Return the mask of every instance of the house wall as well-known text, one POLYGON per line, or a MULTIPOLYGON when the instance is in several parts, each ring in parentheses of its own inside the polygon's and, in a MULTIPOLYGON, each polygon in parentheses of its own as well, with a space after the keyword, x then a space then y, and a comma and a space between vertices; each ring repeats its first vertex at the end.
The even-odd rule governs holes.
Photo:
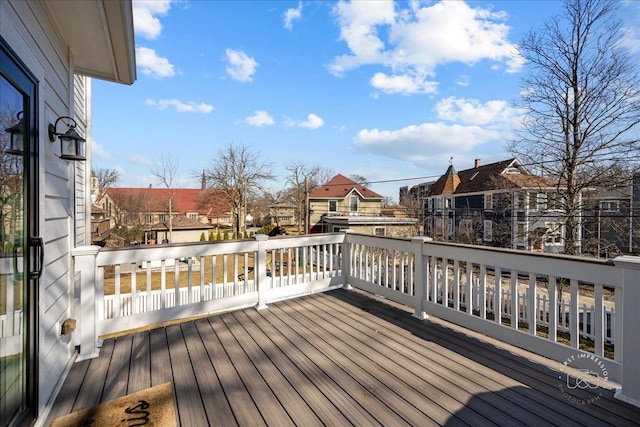
MULTIPOLYGON (((309 202, 309 206, 312 213, 310 215, 310 225, 312 226, 321 224, 323 215, 336 215, 341 216, 350 215, 349 204, 350 195, 342 199, 311 199, 309 202), (337 200, 337 212, 329 212, 329 200, 337 200)), ((369 200, 359 197, 358 211, 353 213, 354 215, 373 216, 380 214, 382 208, 381 204, 381 200, 369 200)))
POLYGON ((58 335, 61 321, 74 316, 72 305, 73 297, 72 261, 70 253, 71 246, 85 241, 85 210, 74 203, 73 193, 82 187, 89 165, 82 162, 72 162, 59 159, 60 144, 48 142, 47 125, 54 122, 58 116, 74 116, 74 111, 80 113, 78 128, 80 134, 86 135, 86 123, 88 107, 80 93, 77 98, 72 97, 74 84, 82 86, 88 82, 74 81, 72 61, 66 49, 56 36, 56 32, 39 1, 5 0, 0 2, 0 34, 39 81, 39 98, 36 102, 38 113, 39 181, 39 229, 44 241, 44 268, 39 284, 39 335, 38 339, 39 355, 39 407, 40 411, 52 395, 73 353, 75 344, 73 336, 64 338, 58 335), (72 230, 80 230, 76 235, 72 230))

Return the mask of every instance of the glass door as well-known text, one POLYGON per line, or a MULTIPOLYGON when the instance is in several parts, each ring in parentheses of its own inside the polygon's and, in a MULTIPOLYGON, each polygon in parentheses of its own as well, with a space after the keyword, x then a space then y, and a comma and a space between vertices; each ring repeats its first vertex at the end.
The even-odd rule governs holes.
MULTIPOLYGON (((36 84, 0 37, 0 427, 21 424, 35 416, 37 379, 36 370, 36 350, 35 318, 37 310, 36 300, 38 272, 32 273, 35 264, 41 267, 41 260, 34 261, 33 245, 41 245, 41 241, 32 237, 37 235, 37 223, 34 210, 37 194, 35 173, 37 157, 35 151, 35 98, 36 84)), ((42 246, 37 250, 42 253, 42 246)))

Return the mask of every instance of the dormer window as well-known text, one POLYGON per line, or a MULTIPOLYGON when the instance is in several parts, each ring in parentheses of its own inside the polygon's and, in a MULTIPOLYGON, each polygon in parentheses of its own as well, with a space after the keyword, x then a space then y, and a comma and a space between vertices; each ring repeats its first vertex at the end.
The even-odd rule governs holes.
POLYGON ((352 212, 357 212, 358 210, 359 199, 358 196, 354 195, 352 195, 351 197, 350 195, 349 206, 349 211, 352 212))

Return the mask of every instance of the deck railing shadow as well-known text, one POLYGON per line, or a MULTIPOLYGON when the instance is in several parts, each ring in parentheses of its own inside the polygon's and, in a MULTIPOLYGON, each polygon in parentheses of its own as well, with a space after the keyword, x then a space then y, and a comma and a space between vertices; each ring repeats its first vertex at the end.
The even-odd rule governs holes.
MULTIPOLYGON (((370 326, 377 327, 382 341, 391 341, 407 345, 407 340, 385 333, 384 323, 389 323, 426 342, 455 353, 470 362, 484 366, 488 376, 476 382, 482 386, 495 381, 495 385, 503 390, 483 393, 493 401, 500 400, 502 395, 505 401, 520 402, 525 410, 541 402, 553 410, 543 415, 549 423, 558 422, 556 414, 562 414, 583 425, 607 423, 607 413, 614 404, 616 413, 628 419, 630 423, 636 423, 638 413, 636 409, 614 398, 615 388, 598 378, 590 378, 590 386, 578 386, 568 387, 567 383, 575 385, 582 372, 548 360, 536 361, 530 354, 524 355, 516 349, 510 349, 502 344, 494 344, 488 337, 477 337, 467 331, 434 319, 423 321, 416 319, 408 308, 378 297, 358 291, 337 290, 327 293, 328 297, 335 298, 379 318, 381 323, 370 326), (546 396, 542 396, 538 390, 545 390, 546 396), (514 381, 519 382, 519 386, 510 386, 514 381), (505 377, 496 379, 496 373, 505 377)), ((460 419, 468 419, 466 415, 456 413, 452 424, 458 425, 460 419)), ((448 370, 455 367, 443 364, 428 369, 448 370)), ((470 401, 465 404, 465 408, 471 408, 475 405, 470 401)), ((471 398, 484 400, 482 393, 471 398)), ((478 415, 471 409, 463 409, 473 414, 478 415)), ((455 372, 466 369, 460 366, 455 372)), ((407 352, 412 353, 410 343, 407 352)))

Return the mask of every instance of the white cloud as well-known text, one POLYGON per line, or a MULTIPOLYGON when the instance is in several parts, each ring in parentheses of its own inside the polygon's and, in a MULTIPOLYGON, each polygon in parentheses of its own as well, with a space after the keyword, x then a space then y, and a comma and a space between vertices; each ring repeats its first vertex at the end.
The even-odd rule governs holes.
POLYGON ((499 131, 488 130, 478 126, 449 125, 441 122, 409 126, 396 130, 362 129, 356 135, 354 139, 354 145, 362 150, 391 158, 411 161, 417 164, 424 164, 429 162, 431 158, 441 157, 451 153, 465 153, 486 142, 500 140, 502 135, 499 131))
POLYGON ((135 32, 142 37, 147 39, 154 40, 158 38, 162 31, 162 25, 157 16, 165 16, 171 8, 171 0, 134 0, 132 4, 135 32))
POLYGON ((259 64, 254 60, 256 59, 249 57, 245 52, 230 49, 226 49, 226 60, 228 61, 228 65, 226 69, 227 73, 235 80, 242 82, 251 82, 259 64))
POLYGON ((436 69, 442 65, 458 62, 470 65, 483 60, 489 60, 498 64, 507 72, 516 72, 523 66, 523 59, 518 53, 518 47, 508 40, 510 28, 504 22, 507 16, 503 13, 493 12, 490 8, 472 7, 462 1, 446 1, 434 4, 428 3, 412 2, 408 8, 395 8, 392 1, 366 2, 350 2, 340 1, 333 10, 341 29, 341 38, 347 43, 350 53, 336 57, 329 66, 329 72, 338 76, 363 65, 378 65, 391 68, 394 80, 373 77, 370 82, 390 86, 401 86, 403 90, 391 91, 387 93, 406 93, 413 90, 417 93, 429 93, 422 84, 410 84, 412 80, 427 83, 430 90, 436 83, 425 81, 424 76, 435 76, 436 69), (416 80, 416 76, 424 77, 416 80))
POLYGON ((284 14, 284 28, 290 30, 293 28, 293 22, 301 19, 302 6, 302 2, 299 2, 297 8, 289 8, 284 14))
POLYGON ((168 59, 157 55, 155 50, 146 47, 138 46, 136 49, 136 59, 137 65, 141 68, 142 74, 157 78, 173 77, 175 74, 174 68, 168 59))
POLYGON ((388 94, 400 94, 407 95, 419 93, 433 93, 437 92, 437 83, 433 81, 428 81, 425 77, 421 76, 399 75, 389 76, 378 71, 372 78, 370 82, 373 87, 382 91, 388 94))
POLYGON ((196 103, 192 102, 186 103, 176 99, 162 99, 158 100, 150 99, 145 99, 145 105, 155 107, 160 110, 164 110, 170 107, 175 108, 176 112, 181 113, 201 113, 206 114, 211 112, 214 108, 212 105, 204 103, 196 103))
POLYGON ((517 115, 517 111, 504 100, 492 100, 482 103, 474 99, 470 99, 449 97, 439 101, 435 108, 439 118, 448 121, 468 125, 493 125, 498 124, 502 126, 515 123, 517 115))
POLYGON ((319 128, 323 126, 324 122, 324 120, 320 117, 315 114, 312 113, 307 116, 307 120, 304 122, 300 122, 299 126, 314 130, 319 128))
POLYGON ((263 110, 256 110, 253 116, 250 116, 244 119, 244 122, 252 126, 260 127, 264 126, 273 125, 275 122, 273 118, 267 111, 263 110))
POLYGON ((462 87, 466 87, 470 85, 470 76, 466 75, 460 75, 456 82, 456 84, 462 87))
POLYGON ((92 140, 91 141, 91 153, 92 157, 96 157, 107 160, 111 158, 111 155, 104 149, 103 145, 99 144, 92 140))
POLYGON ((135 165, 142 166, 150 166, 152 163, 151 159, 143 155, 137 154, 133 154, 129 157, 128 161, 133 164, 135 165))
POLYGON ((284 126, 289 127, 293 127, 295 126, 302 127, 314 130, 319 128, 324 125, 324 120, 320 117, 313 113, 307 115, 307 120, 302 122, 297 122, 290 118, 286 117, 283 122, 284 126))

